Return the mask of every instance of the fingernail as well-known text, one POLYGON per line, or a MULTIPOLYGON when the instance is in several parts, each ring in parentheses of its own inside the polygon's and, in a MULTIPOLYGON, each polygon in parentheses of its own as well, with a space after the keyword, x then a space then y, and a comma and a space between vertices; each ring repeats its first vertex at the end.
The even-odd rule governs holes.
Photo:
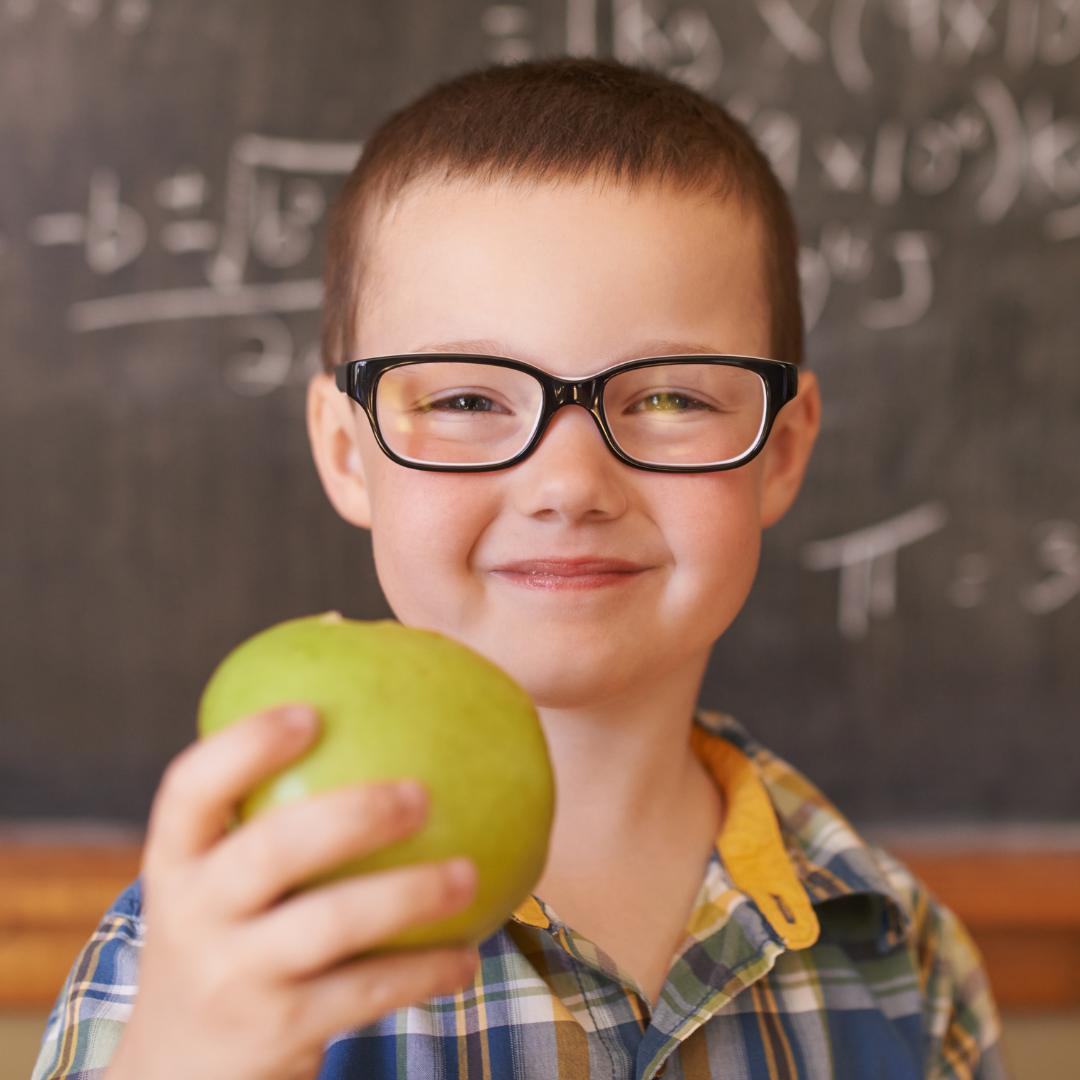
POLYGON ((309 706, 301 705, 292 705, 282 709, 279 714, 279 719, 283 727, 287 732, 299 735, 311 733, 316 726, 319 718, 317 712, 309 706))
POLYGON ((447 867, 447 873, 456 891, 463 894, 468 892, 474 887, 477 875, 475 866, 470 859, 463 857, 452 860, 447 867))
POLYGON ((420 815, 426 807, 427 799, 427 794, 422 784, 417 781, 409 779, 396 782, 395 792, 403 807, 409 815, 420 815))

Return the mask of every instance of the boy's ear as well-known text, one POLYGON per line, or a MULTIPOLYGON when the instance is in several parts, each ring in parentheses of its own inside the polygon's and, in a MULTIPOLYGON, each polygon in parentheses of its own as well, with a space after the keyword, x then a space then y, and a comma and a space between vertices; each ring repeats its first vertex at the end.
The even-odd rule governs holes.
POLYGON ((309 439, 315 465, 328 498, 340 516, 355 526, 371 529, 371 503, 368 479, 365 473, 359 446, 360 435, 357 415, 349 398, 338 389, 333 378, 324 371, 313 375, 308 385, 306 416, 309 439))
POLYGON ((818 382, 814 373, 800 370, 797 396, 780 410, 762 454, 763 464, 760 494, 760 519, 762 528, 768 528, 781 519, 795 500, 802 482, 820 426, 821 403, 818 382))

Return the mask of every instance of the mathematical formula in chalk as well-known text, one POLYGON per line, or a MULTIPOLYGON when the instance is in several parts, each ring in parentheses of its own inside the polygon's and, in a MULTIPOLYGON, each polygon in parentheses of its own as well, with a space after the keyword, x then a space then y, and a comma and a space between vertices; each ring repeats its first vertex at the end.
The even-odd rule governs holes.
MULTIPOLYGON (((620 1, 570 0, 556 29, 568 53, 610 52, 629 62, 644 61, 719 98, 752 129, 796 203, 832 198, 839 211, 804 230, 799 263, 806 328, 812 332, 835 304, 867 330, 884 332, 916 326, 933 312, 941 264, 953 257, 949 233, 916 220, 921 207, 949 206, 950 229, 977 231, 1021 219, 1048 246, 1080 243, 1080 103, 1029 79, 1022 85, 1001 72, 1001 61, 1017 77, 1066 69, 1080 58, 1080 0, 900 0, 879 6, 851 0, 820 4, 767 0, 739 9, 620 1), (972 71, 938 109, 889 115, 889 95, 868 100, 872 124, 823 126, 798 93, 798 71, 827 71, 847 92, 867 93, 881 58, 874 49, 902 56, 912 69, 972 71), (767 99, 747 88, 762 63, 793 74, 791 100, 767 99), (902 205, 911 224, 883 226, 880 211, 902 205)), ((37 251, 33 258, 57 258, 48 248, 78 251, 90 272, 85 296, 71 301, 66 320, 74 333, 116 330, 139 324, 215 318, 242 319, 237 335, 252 343, 239 363, 224 364, 225 381, 240 393, 264 393, 301 379, 310 367, 310 342, 295 344, 292 315, 316 312, 322 298, 313 252, 320 251, 327 204, 363 143, 268 136, 238 133, 225 162, 176 162, 172 171, 155 179, 153 202, 134 203, 132 180, 105 161, 85 172, 75 204, 36 211, 25 223, 0 220, 0 275, 13 265, 20 244, 37 251), (186 281, 118 295, 99 286, 151 250, 178 261, 186 281)), ((47 18, 75 27, 108 26, 126 32, 144 27, 170 0, 0 0, 0 21, 26 26, 47 18)), ((534 55, 553 32, 527 5, 497 5, 482 9, 479 34, 488 59, 507 62, 534 55)))
POLYGON ((1062 67, 1080 58, 1080 2, 1076 0, 893 0, 887 3, 868 3, 864 0, 837 0, 823 4, 781 0, 759 0, 746 8, 754 15, 749 21, 739 20, 736 43, 728 28, 734 20, 729 6, 650 3, 642 0, 615 0, 613 7, 614 51, 621 59, 644 58, 654 65, 669 67, 699 89, 709 90, 740 53, 770 65, 829 66, 844 89, 862 94, 876 86, 875 69, 881 56, 867 51, 867 41, 914 62, 962 68, 984 58, 1003 59, 1009 70, 1020 73, 1039 66, 1062 67))
MULTIPOLYGON (((945 528, 950 514, 941 502, 928 502, 909 511, 843 535, 809 542, 801 551, 801 565, 811 571, 838 571, 837 627, 842 636, 852 641, 867 637, 872 620, 890 617, 896 610, 899 585, 898 554, 904 549, 927 540, 945 528)), ((1016 591, 1014 599, 1030 615, 1049 615, 1080 595, 1080 526, 1074 521, 1054 519, 1037 524, 1031 531, 1035 577, 1016 591)), ((970 552, 961 557, 945 590, 945 599, 957 608, 972 609, 981 606, 989 597, 1000 569, 986 552, 970 552)))

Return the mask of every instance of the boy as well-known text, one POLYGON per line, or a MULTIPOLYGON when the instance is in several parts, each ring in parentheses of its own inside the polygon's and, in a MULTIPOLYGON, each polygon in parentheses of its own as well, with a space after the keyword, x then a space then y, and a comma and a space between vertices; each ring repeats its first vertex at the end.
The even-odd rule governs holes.
POLYGON ((434 88, 381 126, 343 190, 329 234, 323 371, 309 383, 307 422, 315 463, 328 497, 344 520, 371 531, 379 583, 399 620, 462 639, 509 671, 535 699, 549 743, 559 791, 549 859, 534 894, 477 950, 346 960, 402 927, 467 904, 472 885, 431 864, 380 874, 281 899, 304 875, 407 834, 424 813, 379 784, 305 800, 227 834, 228 813, 244 792, 311 744, 313 728, 286 730, 284 711, 251 717, 172 761, 153 802, 141 875, 117 900, 75 966, 50 1018, 34 1078, 106 1075, 110 1080, 388 1077, 543 1078, 1003 1077, 998 1016, 978 954, 959 921, 887 853, 867 846, 817 790, 728 716, 695 708, 709 653, 747 599, 757 567, 762 533, 791 507, 819 428, 819 387, 803 361, 795 234, 783 190, 745 131, 718 106, 659 74, 598 60, 564 58, 472 72, 434 88))

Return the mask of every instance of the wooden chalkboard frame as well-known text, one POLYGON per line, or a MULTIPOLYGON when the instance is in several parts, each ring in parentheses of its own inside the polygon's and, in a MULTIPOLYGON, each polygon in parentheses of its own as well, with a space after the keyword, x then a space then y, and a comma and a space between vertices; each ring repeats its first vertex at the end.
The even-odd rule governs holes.
MULTIPOLYGON (((889 851, 906 863, 964 922, 982 952, 998 1005, 1003 1009, 1075 1008, 1080 1005, 1080 850, 1070 843, 1033 850, 1002 850, 1001 846, 946 847, 902 832, 889 837, 889 851)), ((14 826, 0 830, 0 932, 0 1008, 47 1009, 52 1005, 71 966, 109 904, 139 872, 143 840, 142 834, 80 837, 71 831, 54 831, 46 840, 41 827, 14 826)))

